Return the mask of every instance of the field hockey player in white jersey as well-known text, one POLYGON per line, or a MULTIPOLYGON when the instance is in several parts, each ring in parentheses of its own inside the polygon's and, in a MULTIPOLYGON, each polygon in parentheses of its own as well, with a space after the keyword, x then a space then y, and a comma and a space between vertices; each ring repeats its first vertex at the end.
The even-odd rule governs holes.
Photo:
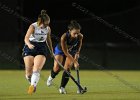
POLYGON ((49 53, 48 48, 46 43, 48 43, 48 45, 53 52, 53 50, 51 38, 51 30, 49 26, 50 21, 50 17, 47 15, 46 10, 42 10, 40 16, 39 14, 37 22, 34 23, 30 25, 28 30, 25 36, 24 42, 25 40, 25 45, 23 49, 23 57, 25 65, 25 75, 27 80, 29 81, 30 85, 28 89, 28 94, 31 94, 35 92, 36 91, 36 87, 40 78, 40 72, 44 65, 46 61, 46 58, 48 54, 49 53))

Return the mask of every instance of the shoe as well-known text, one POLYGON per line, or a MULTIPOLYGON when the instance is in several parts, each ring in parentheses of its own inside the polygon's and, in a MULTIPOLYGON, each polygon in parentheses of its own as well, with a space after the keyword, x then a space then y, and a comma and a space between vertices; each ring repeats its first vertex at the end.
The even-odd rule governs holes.
POLYGON ((36 91, 36 87, 34 87, 34 92, 33 90, 34 94, 36 91))
POLYGON ((53 77, 52 79, 51 75, 48 77, 47 84, 48 87, 52 85, 53 81, 53 77))
POLYGON ((28 89, 28 94, 30 94, 30 95, 34 92, 36 91, 36 87, 35 87, 32 85, 30 85, 28 89))
POLYGON ((67 94, 67 91, 66 93, 65 88, 61 87, 59 89, 60 94, 67 94))

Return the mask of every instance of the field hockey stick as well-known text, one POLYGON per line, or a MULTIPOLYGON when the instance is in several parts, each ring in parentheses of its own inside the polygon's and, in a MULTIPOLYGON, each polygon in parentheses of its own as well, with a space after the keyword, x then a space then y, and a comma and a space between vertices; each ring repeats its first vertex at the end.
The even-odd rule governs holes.
POLYGON ((49 50, 52 55, 53 59, 58 63, 60 67, 64 69, 64 70, 68 75, 74 82, 78 87, 80 89, 81 93, 82 94, 86 92, 87 92, 87 88, 85 87, 83 88, 75 79, 67 70, 66 71, 64 67, 55 57, 48 44, 46 40, 47 45, 49 50))
MULTIPOLYGON (((77 80, 77 81, 80 85, 80 79, 79 70, 80 66, 79 66, 75 68, 77 80)), ((79 86, 78 88, 77 93, 81 93, 79 86)), ((79 56, 76 60, 78 61, 79 56)))
MULTIPOLYGON (((80 85, 80 79, 79 72, 79 68, 76 69, 77 79, 77 81, 80 85)), ((77 93, 81 93, 79 86, 77 92, 77 93)))
POLYGON ((61 66, 71 79, 73 80, 80 90, 82 94, 86 92, 87 92, 87 88, 85 87, 83 88, 75 79, 67 70, 65 70, 63 65, 56 59, 55 58, 53 55, 54 60, 61 66))
MULTIPOLYGON (((77 80, 77 81, 80 85, 80 79, 79 70, 79 66, 76 68, 75 68, 77 80)), ((80 88, 78 87, 77 93, 80 94, 81 92, 80 88)), ((70 66, 72 67, 74 62, 72 63, 71 64, 70 66)))

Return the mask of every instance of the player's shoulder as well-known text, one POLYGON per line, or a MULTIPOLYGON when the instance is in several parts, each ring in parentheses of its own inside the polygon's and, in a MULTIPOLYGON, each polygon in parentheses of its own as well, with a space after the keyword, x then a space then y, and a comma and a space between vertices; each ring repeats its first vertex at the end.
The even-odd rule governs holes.
POLYGON ((79 37, 82 38, 83 38, 83 34, 81 33, 79 33, 79 37))
POLYGON ((64 40, 66 39, 66 32, 62 34, 61 39, 64 40))
POLYGON ((37 27, 38 23, 37 25, 37 22, 35 22, 31 24, 32 26, 37 27))
POLYGON ((35 29, 35 24, 33 22, 31 25, 30 23, 29 29, 35 29))
POLYGON ((31 28, 29 29, 36 29, 37 25, 37 22, 32 23, 29 27, 31 28))
POLYGON ((50 32, 51 30, 50 26, 47 26, 47 28, 50 32))
POLYGON ((66 37, 66 33, 63 33, 61 37, 61 38, 65 38, 66 37))

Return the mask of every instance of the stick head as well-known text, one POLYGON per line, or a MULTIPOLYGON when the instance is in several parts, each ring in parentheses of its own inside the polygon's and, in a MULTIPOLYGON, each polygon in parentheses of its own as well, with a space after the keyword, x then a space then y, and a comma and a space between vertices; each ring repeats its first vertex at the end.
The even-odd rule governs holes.
POLYGON ((82 90, 81 89, 81 94, 85 94, 83 93, 87 92, 87 87, 83 87, 85 88, 82 90))
POLYGON ((85 87, 81 90, 78 90, 77 93, 80 94, 85 94, 83 93, 87 92, 87 87, 85 87))

